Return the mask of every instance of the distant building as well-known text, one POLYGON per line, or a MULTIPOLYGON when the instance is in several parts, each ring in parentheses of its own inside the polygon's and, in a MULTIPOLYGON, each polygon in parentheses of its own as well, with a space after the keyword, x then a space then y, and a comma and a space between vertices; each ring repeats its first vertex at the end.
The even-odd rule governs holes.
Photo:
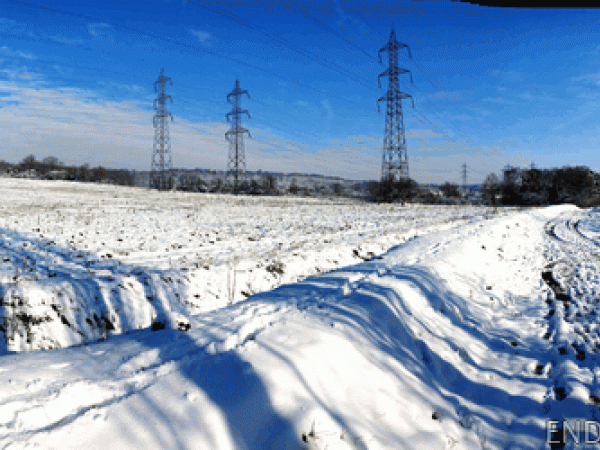
POLYGON ((52 170, 46 173, 44 178, 48 180, 66 180, 68 177, 68 172, 65 170, 52 170))

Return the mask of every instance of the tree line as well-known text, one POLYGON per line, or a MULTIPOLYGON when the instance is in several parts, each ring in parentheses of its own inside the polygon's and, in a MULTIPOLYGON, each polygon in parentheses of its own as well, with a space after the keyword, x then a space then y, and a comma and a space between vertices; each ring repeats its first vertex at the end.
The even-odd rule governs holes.
MULTIPOLYGON (((585 166, 565 166, 560 168, 546 169, 529 168, 525 169, 507 166, 503 171, 501 180, 496 174, 488 175, 481 189, 481 197, 484 203, 495 206, 503 205, 510 206, 538 206, 571 203, 581 207, 600 206, 600 175, 585 166)), ((438 188, 442 196, 434 195, 430 190, 421 188, 417 182, 410 178, 397 179, 391 177, 378 181, 371 181, 368 188, 370 199, 381 202, 403 202, 412 201, 422 203, 443 203, 464 198, 467 193, 462 193, 456 184, 446 182, 438 188)))
MULTIPOLYGON (((566 166, 551 169, 521 168, 506 166, 502 172, 502 179, 492 173, 487 176, 481 188, 482 200, 487 204, 495 206, 536 206, 571 203, 581 207, 600 206, 600 175, 591 170, 586 166, 566 166)), ((87 164, 79 166, 66 166, 54 156, 48 156, 39 161, 32 153, 18 163, 12 164, 0 159, 0 172, 22 172, 35 171, 35 176, 39 178, 92 182, 107 182, 120 185, 135 186, 134 173, 123 169, 110 169, 100 166, 92 168, 87 164)), ((463 195, 456 184, 446 182, 439 187, 442 196, 436 196, 428 189, 421 188, 414 179, 389 177, 383 180, 357 183, 352 190, 365 191, 367 199, 379 202, 399 202, 442 203, 448 200, 458 201, 463 195)), ((237 193, 255 195, 276 195, 284 193, 278 188, 276 178, 271 174, 264 174, 260 181, 253 180, 241 182, 237 193)), ((198 177, 183 178, 178 189, 199 192, 230 192, 232 187, 218 179, 214 186, 209 186, 198 177)), ((314 194, 344 196, 350 195, 340 183, 335 183, 328 188, 322 187, 313 191, 298 186, 294 178, 286 192, 297 195, 309 195, 314 194)))
POLYGON ((600 175, 592 171, 586 166, 564 166, 560 168, 548 169, 538 169, 534 167, 526 169, 507 167, 503 170, 502 180, 494 174, 488 175, 482 187, 483 196, 490 204, 496 205, 538 206, 571 203, 581 207, 590 207, 600 205, 600 175))
POLYGON ((134 186, 134 174, 124 169, 111 169, 100 166, 90 168, 88 164, 84 164, 80 166, 66 166, 57 158, 53 156, 46 157, 41 160, 37 160, 34 154, 26 156, 20 163, 12 164, 5 161, 0 161, 0 171, 5 172, 22 172, 35 171, 36 177, 48 179, 61 179, 75 181, 100 182, 107 182, 120 185, 134 186))

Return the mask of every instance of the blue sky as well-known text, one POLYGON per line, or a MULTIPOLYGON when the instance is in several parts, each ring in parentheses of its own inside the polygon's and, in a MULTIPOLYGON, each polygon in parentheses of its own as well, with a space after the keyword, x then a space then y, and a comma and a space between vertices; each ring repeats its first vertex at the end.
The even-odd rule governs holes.
POLYGON ((40 159, 52 155, 69 164, 149 170, 152 152, 154 83, 163 67, 173 83, 166 92, 174 98, 169 108, 175 118, 170 129, 174 167, 226 169, 228 147, 223 135, 229 127, 224 116, 232 109, 225 99, 238 78, 251 97, 242 99, 242 107, 249 110, 251 118, 242 120, 253 136, 245 141, 248 170, 318 173, 354 179, 379 179, 386 106, 378 113, 375 101, 385 93, 387 77, 378 88, 377 75, 385 70, 388 54, 383 54, 383 65, 377 61, 378 50, 386 44, 393 24, 399 40, 411 46, 412 59, 400 52, 400 66, 413 72, 414 84, 405 75, 401 88, 415 98, 415 108, 404 102, 410 176, 420 182, 460 182, 461 164, 469 165, 469 182, 481 182, 489 172, 500 172, 504 165, 548 167, 582 164, 600 172, 600 10, 490 8, 453 2, 380 0, 369 3, 345 0, 303 1, 290 4, 277 1, 112 1, 0 0, 0 130, 2 159, 16 163, 32 152, 40 159))

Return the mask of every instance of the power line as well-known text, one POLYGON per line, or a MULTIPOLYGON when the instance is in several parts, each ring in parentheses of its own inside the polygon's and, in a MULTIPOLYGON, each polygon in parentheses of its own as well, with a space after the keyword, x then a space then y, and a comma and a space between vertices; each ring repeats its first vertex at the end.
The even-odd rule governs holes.
MULTIPOLYGON (((78 64, 68 61, 69 68, 75 68, 79 70, 90 71, 97 75, 99 68, 89 65, 78 64)), ((110 74, 119 76, 130 77, 132 73, 119 71, 113 69, 102 67, 102 73, 110 74)), ((53 39, 35 38, 28 36, 19 36, 19 39, 31 41, 39 41, 56 44, 57 45, 63 45, 53 39)), ((87 45, 79 43, 77 48, 92 52, 107 53, 87 45)), ((180 105, 197 106, 198 102, 189 101, 185 97, 180 99, 176 102, 180 105)), ((269 108, 274 108, 283 111, 283 109, 277 107, 277 105, 267 104, 258 100, 254 99, 253 102, 269 108)), ((56 62, 54 60, 42 56, 37 56, 36 61, 56 62)), ((301 121, 302 117, 290 112, 289 108, 285 108, 286 115, 290 115, 301 121)), ((125 87, 116 83, 114 87, 124 89, 125 87)), ((10 72, 7 70, 0 69, 0 74, 10 72)), ((81 122, 72 121, 72 123, 76 123, 85 124, 81 122)))
MULTIPOLYGON (((359 105, 358 103, 348 99, 328 92, 285 77, 282 77, 272 72, 238 59, 218 54, 208 50, 191 46, 163 36, 158 36, 154 34, 133 29, 129 27, 120 26, 120 28, 142 35, 150 36, 158 39, 167 41, 179 46, 194 50, 198 50, 216 57, 231 60, 269 74, 289 82, 294 83, 303 87, 325 95, 337 98, 344 101, 359 105)), ((97 21, 102 20, 91 16, 73 13, 56 8, 51 8, 15 0, 9 0, 14 3, 41 9, 62 14, 97 21)), ((432 127, 437 128, 434 124, 421 113, 417 111, 416 113, 424 118, 432 127)), ((91 51, 98 51, 86 45, 85 48, 91 51)), ((451 139, 447 134, 441 132, 446 138, 451 139)), ((368 85, 369 89, 375 90, 375 89, 368 85)), ((269 33, 264 33, 268 36, 272 37, 269 33)), ((111 73, 117 73, 113 71, 111 73)))
MULTIPOLYGON (((434 85, 429 79, 429 78, 419 62, 410 55, 410 60, 421 73, 423 76, 422 78, 431 85, 434 89, 438 89, 440 87, 434 85)), ((363 22, 364 26, 368 28, 371 33, 379 35, 383 40, 384 37, 381 33, 374 31, 360 15, 356 16, 363 22)), ((425 93, 416 85, 413 86, 417 89, 429 103, 433 105, 433 103, 425 93)), ((469 136, 463 133, 458 134, 462 134, 465 139, 471 142, 474 140, 469 136)), ((443 104, 448 107, 453 106, 448 102, 440 99, 443 104)), ((435 115, 439 117, 437 113, 433 112, 434 116, 435 115)), ((442 133, 450 139, 445 133, 442 133)), ((431 123, 427 118, 426 120, 431 123)))
MULTIPOLYGON (((417 86, 415 86, 415 87, 431 105, 435 107, 435 106, 432 100, 417 86)), ((411 58, 411 60, 415 65, 421 72, 424 75, 424 71, 420 68, 420 66, 414 58, 411 58)), ((473 142, 473 139, 469 136, 463 133, 459 133, 462 134, 467 141, 473 142)), ((445 104, 448 107, 452 106, 450 103, 442 100, 441 102, 445 104)), ((434 89, 438 89, 426 78, 425 78, 431 85, 434 89)), ((441 120, 437 112, 434 111, 433 114, 441 120)), ((441 114, 443 114, 447 116, 446 112, 441 114)))
POLYGON ((313 17, 308 14, 300 12, 304 17, 322 26, 330 32, 336 36, 341 39, 349 45, 361 52, 370 62, 375 62, 381 65, 381 62, 376 57, 348 39, 343 35, 339 33, 321 21, 313 17))
MULTIPOLYGON (((322 89, 316 88, 300 81, 281 76, 271 71, 239 59, 214 52, 205 48, 193 46, 181 42, 166 36, 161 36, 145 31, 141 31, 120 24, 119 27, 124 30, 130 31, 138 34, 142 36, 148 36, 156 39, 165 41, 180 47, 207 54, 216 58, 227 60, 233 62, 249 67, 253 69, 270 75, 282 80, 302 87, 309 90, 323 94, 327 96, 332 97, 345 102, 360 106, 360 104, 347 98, 333 94, 322 89)), ((14 0, 7 0, 13 3, 36 8, 69 16, 81 18, 88 20, 99 21, 104 20, 89 16, 73 13, 56 8, 51 8, 26 2, 14 0)))
MULTIPOLYGON (((347 39, 342 35, 318 19, 312 17, 305 13, 300 13, 305 17, 312 21, 321 25, 331 33, 335 35, 353 47, 357 49, 370 60, 377 60, 374 56, 370 54, 365 50, 351 41, 347 39)), ((433 102, 417 85, 413 85, 421 94, 428 103, 435 107, 433 102)), ((437 130, 437 126, 426 117, 419 110, 414 113, 420 115, 433 127, 437 130)), ((424 71, 419 63, 409 54, 410 59, 421 72, 424 73, 424 71)), ((437 131, 448 139, 456 143, 458 143, 444 131, 437 131)), ((462 133, 458 134, 462 134, 467 141, 473 142, 471 137, 462 133)), ((438 89, 426 78, 425 79, 434 89, 438 89)), ((441 120, 437 112, 431 113, 441 120)), ((451 105, 447 102, 445 102, 447 107, 451 105)), ((365 22, 363 18, 360 19, 365 22)))
MULTIPOLYGON (((301 13, 303 16, 312 21, 319 24, 325 28, 331 33, 337 36, 345 42, 358 50, 370 60, 377 60, 374 55, 370 54, 362 48, 355 44, 333 29, 321 21, 305 13, 301 13)), ((416 110, 415 114, 421 117, 424 120, 418 120, 425 125, 425 121, 433 127, 433 130, 441 134, 449 140, 458 144, 458 142, 442 130, 438 130, 438 127, 421 112, 416 110)), ((414 85, 414 86, 431 105, 435 106, 429 98, 418 86, 414 85)), ((409 59, 423 72, 419 65, 409 52, 409 59)), ((465 135, 465 138, 469 141, 473 142, 471 138, 465 135)), ((433 114, 439 117, 435 111, 433 114)))
MULTIPOLYGON (((175 39, 150 33, 146 31, 141 31, 119 24, 119 29, 128 30, 139 35, 152 37, 158 40, 168 42, 179 47, 237 63, 268 74, 282 80, 324 95, 335 98, 362 108, 360 104, 352 100, 296 80, 281 76, 271 71, 239 59, 217 53, 207 49, 183 43, 175 39)), ((312 60, 323 62, 322 58, 317 58, 309 53, 294 49, 280 39, 249 24, 235 14, 224 12, 218 12, 214 9, 204 7, 220 15, 230 16, 229 18, 253 29, 274 40, 289 49, 312 60)), ((86 15, 69 12, 55 8, 46 7, 23 1, 9 0, 14 3, 66 15, 94 21, 104 21, 97 18, 86 15)), ((456 143, 458 142, 435 125, 424 113, 418 109, 414 111, 416 120, 430 125, 435 132, 456 143)), ((370 60, 376 58, 355 44, 316 19, 308 18, 325 27, 328 31, 342 39, 349 45, 366 55, 370 60)), ((346 70, 335 64, 326 62, 325 66, 340 73, 344 76, 354 80, 364 86, 364 82, 346 70)), ((415 86, 418 91, 422 93, 425 98, 429 103, 433 103, 422 90, 415 86)), ((87 46, 90 51, 99 51, 87 46)), ((377 90, 368 85, 369 90, 377 90)), ((417 62, 413 59, 416 66, 420 68, 417 62)))
MULTIPOLYGON (((195 47, 164 36, 160 36, 144 31, 140 31, 127 26, 119 25, 120 28, 135 33, 152 37, 156 39, 167 41, 178 46, 193 50, 202 52, 218 58, 229 60, 269 74, 284 81, 292 83, 313 91, 359 106, 360 104, 347 98, 342 97, 329 92, 286 77, 283 77, 263 68, 229 56, 222 55, 212 51, 202 48, 195 47)), ((269 33, 260 30, 244 21, 238 16, 232 13, 218 11, 214 8, 210 8, 206 6, 193 3, 196 6, 209 10, 243 24, 248 27, 256 30, 287 47, 291 50, 314 60, 320 61, 307 53, 293 49, 284 42, 269 33)), ((96 21, 103 21, 101 19, 87 15, 74 13, 57 8, 52 8, 34 4, 29 2, 14 0, 8 0, 13 3, 40 9, 65 15, 96 21)), ((349 74, 338 71, 340 73, 353 79, 369 89, 376 91, 376 89, 349 74)), ((438 127, 419 111, 414 112, 421 116, 435 129, 438 127)), ((452 138, 442 131, 437 132, 452 140, 452 138)), ((86 45, 85 48, 91 51, 98 51, 86 45)), ((344 40, 357 48, 361 48, 352 43, 348 40, 344 40)), ((363 53, 368 54, 367 52, 361 49, 363 53)), ((113 70, 112 73, 118 73, 113 70)))
POLYGON ((200 4, 193 0, 188 0, 188 2, 197 7, 208 10, 241 24, 266 36, 282 45, 286 48, 300 55, 315 61, 321 65, 335 71, 360 84, 367 89, 376 90, 370 85, 339 65, 327 60, 322 59, 302 50, 294 48, 279 38, 249 23, 240 17, 230 11, 226 11, 221 9, 200 4))

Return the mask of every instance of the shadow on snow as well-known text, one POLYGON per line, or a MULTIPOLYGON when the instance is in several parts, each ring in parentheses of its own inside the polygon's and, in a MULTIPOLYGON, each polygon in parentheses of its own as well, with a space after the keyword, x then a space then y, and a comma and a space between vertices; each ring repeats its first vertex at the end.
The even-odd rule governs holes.
MULTIPOLYGON (((114 336, 115 341, 137 341, 142 348, 158 350, 157 360, 159 365, 171 362, 177 365, 177 372, 200 390, 220 411, 226 427, 225 431, 235 443, 233 448, 255 450, 287 448, 300 449, 304 447, 291 422, 276 411, 271 402, 267 389, 251 364, 241 358, 234 350, 215 354, 208 352, 205 345, 200 345, 185 332, 168 328, 153 332, 148 329, 151 323, 146 323, 143 330, 134 330, 130 325, 140 328, 140 324, 128 323, 127 310, 130 299, 124 298, 120 289, 110 289, 108 296, 106 283, 117 283, 127 277, 133 277, 143 288, 143 298, 152 306, 152 321, 159 321, 171 314, 168 297, 176 296, 181 303, 179 310, 185 311, 183 300, 187 298, 187 289, 178 271, 152 269, 124 264, 115 260, 100 260, 92 253, 62 248, 53 243, 8 230, 0 230, 0 261, 19 267, 19 275, 10 278, 0 285, 2 319, 13 314, 15 309, 26 309, 26 305, 7 304, 7 294, 19 284, 27 282, 22 277, 46 287, 58 280, 73 287, 75 298, 84 309, 78 317, 79 323, 67 325, 71 327, 112 320, 111 312, 116 313, 126 336, 114 336), (81 305, 89 299, 92 305, 81 305)), ((121 427, 135 449, 138 438, 127 430, 131 422, 136 423, 136 429, 144 428, 157 448, 197 448, 195 443, 185 439, 182 424, 205 429, 205 437, 216 446, 219 438, 200 417, 188 417, 170 409, 169 402, 162 403, 148 393, 146 386, 102 405, 127 408, 129 415, 123 417, 121 427)), ((75 413, 39 430, 49 431, 73 422, 93 407, 82 407, 75 413)), ((97 340, 101 334, 96 328, 96 332, 82 337, 81 342, 97 340)), ((171 386, 172 399, 184 395, 177 386, 171 386)), ((7 336, 3 336, 3 354, 7 353, 7 336)), ((110 338, 110 325, 105 330, 110 338)), ((166 378, 156 377, 166 384, 166 378)), ((7 328, 4 319, 3 332, 7 328)))

